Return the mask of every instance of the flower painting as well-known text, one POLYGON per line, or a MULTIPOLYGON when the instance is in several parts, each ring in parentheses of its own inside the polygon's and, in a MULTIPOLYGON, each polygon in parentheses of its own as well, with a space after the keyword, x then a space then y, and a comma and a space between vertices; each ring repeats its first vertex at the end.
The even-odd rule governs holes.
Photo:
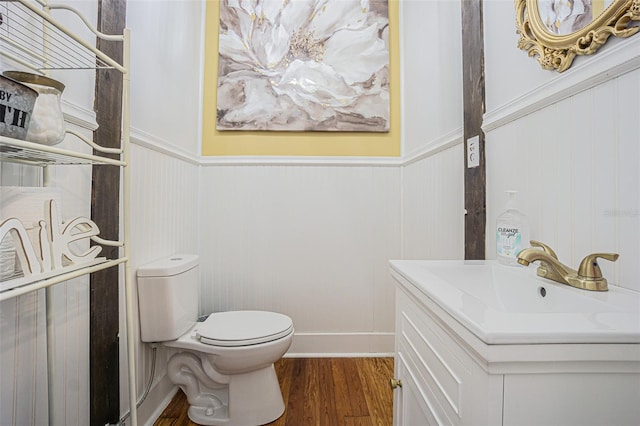
POLYGON ((580 30, 588 25, 602 13, 602 12, 612 4, 614 0, 538 0, 538 8, 540 17, 544 24, 546 30, 555 35, 567 35, 580 30))
POLYGON ((388 0, 220 0, 219 56, 217 110, 217 130, 228 130, 389 132, 389 33, 388 0))

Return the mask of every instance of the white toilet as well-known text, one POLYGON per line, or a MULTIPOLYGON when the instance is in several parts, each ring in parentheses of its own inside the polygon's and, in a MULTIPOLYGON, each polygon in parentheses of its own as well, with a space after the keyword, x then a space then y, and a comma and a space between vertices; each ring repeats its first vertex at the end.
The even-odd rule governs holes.
POLYGON ((292 318, 278 313, 262 311, 235 311, 212 313, 202 322, 197 322, 198 314, 199 286, 198 257, 194 255, 176 255, 138 268, 137 275, 141 335, 143 342, 159 342, 178 351, 168 361, 168 374, 172 382, 178 385, 185 393, 190 405, 188 416, 193 422, 205 425, 251 426, 260 425, 274 421, 284 413, 284 403, 273 363, 281 358, 290 347, 294 332, 292 318))

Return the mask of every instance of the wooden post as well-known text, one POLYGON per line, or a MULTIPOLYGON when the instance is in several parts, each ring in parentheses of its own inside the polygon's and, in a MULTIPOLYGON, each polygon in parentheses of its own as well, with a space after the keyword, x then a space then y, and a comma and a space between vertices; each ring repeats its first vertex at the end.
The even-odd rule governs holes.
POLYGON ((485 141, 481 126, 485 109, 484 70, 482 0, 461 0, 462 12, 463 73, 464 134, 465 146, 464 153, 465 175, 464 179, 465 185, 465 259, 485 259, 486 196, 486 180, 484 146, 485 141), (477 136, 477 142, 473 154, 478 155, 479 165, 472 167, 468 163, 469 140, 477 136))
MULTIPOLYGON (((117 424, 120 418, 119 395, 119 344, 118 340, 119 328, 119 277, 118 268, 110 268, 90 275, 90 417, 91 425, 117 424)), ((94 106, 99 127, 94 133, 94 141, 104 147, 120 147, 122 116, 122 74, 116 70, 97 70, 96 75, 94 106)), ((92 185, 91 218, 99 225, 101 237, 110 240, 119 240, 120 176, 120 168, 111 166, 97 165, 92 170, 92 185)), ((98 14, 98 30, 107 34, 122 34, 125 24, 126 0, 100 0, 98 14)), ((118 62, 122 63, 122 43, 105 41, 98 39, 97 47, 118 62)), ((104 247, 101 254, 109 258, 118 258, 118 248, 104 247)))

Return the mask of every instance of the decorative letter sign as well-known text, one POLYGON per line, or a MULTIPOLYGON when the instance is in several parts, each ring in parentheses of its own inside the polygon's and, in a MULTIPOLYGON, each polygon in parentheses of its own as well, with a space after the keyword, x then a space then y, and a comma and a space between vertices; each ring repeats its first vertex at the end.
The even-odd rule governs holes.
POLYGON ((98 246, 94 246, 80 254, 74 253, 70 245, 77 241, 99 235, 99 228, 92 220, 82 217, 77 217, 65 223, 60 223, 54 199, 45 202, 45 219, 38 221, 38 234, 36 248, 30 239, 23 223, 18 218, 10 218, 3 221, 0 225, 0 242, 9 232, 13 238, 18 258, 25 277, 30 277, 32 281, 50 276, 52 271, 64 272, 64 269, 76 269, 83 264, 90 263, 95 259, 102 249, 98 246))

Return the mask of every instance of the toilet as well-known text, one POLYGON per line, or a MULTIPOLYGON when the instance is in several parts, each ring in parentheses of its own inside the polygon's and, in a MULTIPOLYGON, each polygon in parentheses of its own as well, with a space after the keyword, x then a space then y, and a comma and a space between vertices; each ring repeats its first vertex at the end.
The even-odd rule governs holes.
POLYGON ((292 342, 294 330, 291 318, 279 313, 255 310, 218 312, 210 314, 203 320, 198 320, 199 282, 199 264, 197 255, 176 255, 139 267, 137 276, 141 338, 143 342, 156 342, 174 350, 168 362, 168 375, 171 381, 183 390, 189 402, 188 416, 193 422, 205 425, 249 426, 260 425, 274 421, 283 414, 285 408, 274 365, 288 350, 292 342))

